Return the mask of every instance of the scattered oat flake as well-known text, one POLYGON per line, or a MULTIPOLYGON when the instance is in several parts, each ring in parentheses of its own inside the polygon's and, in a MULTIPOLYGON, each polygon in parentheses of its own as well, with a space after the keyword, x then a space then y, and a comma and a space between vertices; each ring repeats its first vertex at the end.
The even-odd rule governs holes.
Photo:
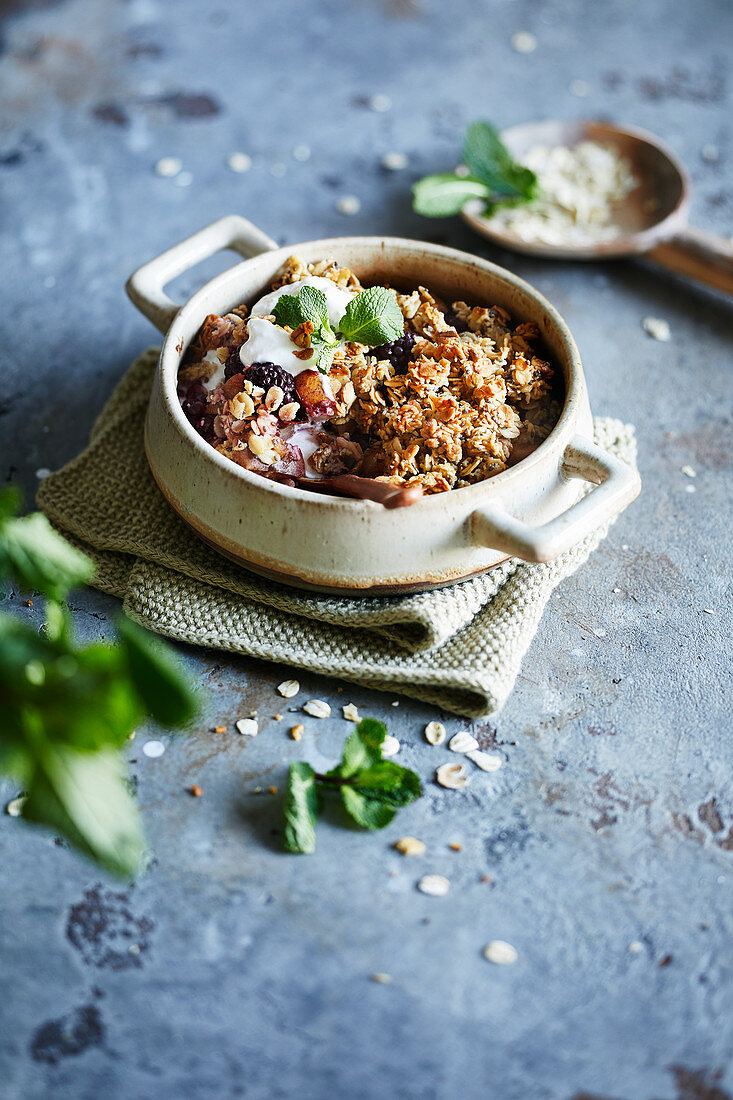
POLYGON ((388 984, 392 982, 392 977, 390 974, 379 972, 370 975, 370 980, 377 983, 382 984, 388 984))
POLYGON ((643 951, 643 944, 639 941, 632 941, 628 946, 629 953, 635 954, 639 953, 643 951))
POLYGON ((711 615, 715 614, 715 613, 714 609, 707 608, 703 608, 702 611, 706 614, 711 615))
POLYGON ((194 784, 188 788, 189 793, 194 797, 201 797, 203 793, 201 786, 194 784))
POLYGON ((386 735, 382 744, 381 749, 383 758, 394 756, 400 751, 400 743, 398 739, 390 735, 386 735))
POLYGON ((475 737, 465 731, 461 731, 453 736, 448 743, 449 750, 456 753, 463 754, 478 749, 478 742, 475 737))
POLYGON ((707 144, 702 147, 701 153, 702 159, 710 163, 716 163, 719 159, 719 148, 715 145, 711 144, 707 144))
POLYGON ((416 838, 411 836, 405 836, 394 843, 394 848, 402 854, 406 856, 418 856, 424 854, 426 850, 426 846, 423 842, 416 838))
POLYGON ((311 156, 311 150, 309 146, 305 144, 299 144, 293 148, 293 158, 299 162, 305 162, 309 160, 311 156))
POLYGON ((275 178, 281 178, 285 176, 286 172, 286 165, 281 162, 276 162, 269 167, 269 174, 275 178))
POLYGON ((435 874, 431 874, 422 877, 417 883, 417 889, 421 892, 428 895, 437 897, 447 895, 450 888, 450 883, 448 879, 441 875, 435 874))
POLYGON ((306 713, 313 717, 322 719, 330 716, 331 712, 331 708, 329 704, 322 700, 310 700, 304 704, 303 709, 306 713))
POLYGON ((12 817, 18 817, 21 815, 23 807, 27 799, 27 795, 20 794, 8 802, 5 807, 6 814, 12 817))
POLYGON ((296 724, 291 728, 290 732, 290 736, 295 742, 301 739, 304 732, 304 726, 301 724, 296 724))
POLYGON ((193 181, 193 174, 189 171, 181 171, 175 178, 175 186, 184 187, 190 186, 193 181))
POLYGON ((577 79, 572 81, 569 87, 570 92, 577 97, 585 97, 589 95, 590 91, 590 86, 585 80, 577 79))
POLYGON ((409 161, 407 155, 400 152, 390 152, 383 155, 381 159, 381 164, 384 169, 391 171, 399 171, 407 168, 409 161))
POLYGON ((518 954, 515 948, 507 942, 502 940, 493 940, 484 948, 483 953, 484 958, 493 963, 499 965, 509 965, 515 963, 518 958, 518 954))
POLYGON ((241 735, 254 737, 257 736, 259 731, 258 722, 254 717, 238 719, 235 724, 238 731, 241 735))
POLYGON ((389 96, 382 94, 376 94, 369 99, 368 104, 370 109, 376 112, 381 113, 391 110, 392 102, 389 96))
POLYGON ((150 758, 158 758, 164 754, 166 746, 162 741, 156 740, 152 740, 145 743, 142 748, 143 753, 150 758))
POLYGON ((276 689, 282 697, 291 698, 298 694, 300 690, 300 685, 298 681, 292 679, 281 682, 276 689))
POLYGON ((531 32, 517 32, 511 36, 511 46, 516 52, 528 54, 533 52, 537 47, 537 39, 531 32))
POLYGON ((234 152, 227 158, 227 164, 230 170, 240 174, 248 172, 252 166, 252 160, 250 156, 243 152, 234 152))
POLYGON ((451 763, 443 765, 436 770, 436 780, 440 786, 450 789, 461 789, 467 786, 470 781, 470 777, 467 773, 463 764, 457 763, 451 763))
POLYGON ((487 772, 493 772, 499 770, 502 766, 503 761, 500 756, 477 749, 466 753, 466 758, 471 760, 480 770, 487 772))
POLYGON ((361 201, 357 196, 351 195, 343 195, 336 203, 336 208, 339 213, 348 216, 356 215, 361 210, 361 201))
POLYGON ((157 175, 166 178, 173 178, 180 172, 183 166, 181 160, 175 157, 165 157, 158 160, 155 166, 155 171, 157 175))
POLYGON ((441 744, 445 741, 446 735, 446 730, 444 725, 437 721, 432 721, 426 725, 424 732, 425 740, 432 745, 436 746, 441 744))
POLYGON ((400 705, 400 701, 398 700, 394 700, 391 704, 392 707, 399 707, 400 705))
POLYGON ((647 334, 657 341, 666 342, 671 339, 671 330, 668 322, 664 319, 651 316, 647 316, 642 321, 642 327, 647 334))
POLYGON ((135 956, 140 954, 141 948, 139 944, 133 943, 128 948, 128 953, 135 956))
POLYGON ((342 706, 342 712, 344 719, 353 722, 358 723, 360 719, 359 713, 357 708, 354 704, 350 703, 342 706))
POLYGON ((696 472, 692 467, 688 465, 681 466, 681 473, 690 478, 694 478, 697 476, 696 472))
POLYGON ((686 485, 685 488, 685 492, 692 494, 696 492, 696 487, 693 485, 686 485))
POLYGON ((38 480, 45 480, 51 474, 51 470, 45 467, 41 467, 36 471, 35 475, 38 480))

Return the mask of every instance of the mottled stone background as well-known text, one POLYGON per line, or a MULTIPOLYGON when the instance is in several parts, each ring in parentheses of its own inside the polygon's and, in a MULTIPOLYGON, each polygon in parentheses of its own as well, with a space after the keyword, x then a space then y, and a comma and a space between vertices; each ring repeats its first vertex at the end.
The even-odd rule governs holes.
MULTIPOLYGON (((17 1100, 193 1100, 396 1096, 432 1100, 730 1100, 732 796, 730 781, 730 302, 635 262, 579 266, 535 262, 493 250, 456 221, 426 222, 410 212, 409 185, 420 174, 452 166, 463 125, 481 115, 502 125, 551 116, 599 116, 648 127, 662 136, 688 164, 694 184, 692 218, 705 229, 733 233, 730 56, 733 14, 728 1, 436 0, 273 0, 265 4, 154 0, 5 3, 0 70, 0 248, 3 276, 0 480, 20 480, 32 500, 38 469, 57 467, 80 451, 99 408, 130 360, 156 336, 123 295, 123 280, 140 263, 224 212, 244 213, 281 242, 352 232, 428 237, 496 259, 533 281, 565 315, 580 343, 594 411, 636 421, 644 492, 589 563, 555 594, 512 697, 500 716, 472 727, 506 762, 495 775, 476 774, 467 792, 445 792, 428 781, 446 750, 427 747, 420 732, 436 709, 303 675, 304 692, 384 718, 403 745, 401 757, 427 780, 426 795, 381 835, 351 833, 334 817, 319 825, 317 855, 297 859, 278 852, 279 798, 251 793, 255 786, 282 785, 289 760, 334 761, 348 728, 342 718, 309 722, 302 742, 288 741, 274 688, 287 671, 202 650, 181 650, 190 674, 211 689, 198 731, 169 738, 159 760, 142 755, 143 729, 129 754, 156 863, 134 888, 111 884, 50 836, 3 815, 1 1095, 17 1100), (519 953, 515 966, 494 967, 480 953, 493 937, 510 941, 519 953), (425 872, 444 873, 453 886, 445 899, 419 895, 414 882, 425 872), (263 730, 253 742, 232 732, 233 720, 257 707, 263 730), (427 842, 426 856, 407 860, 390 848, 406 832, 427 842), (648 314, 669 320, 672 342, 656 343, 640 327, 648 314), (163 155, 181 158, 182 175, 162 179, 153 168, 163 155), (391 174, 379 165, 385 152, 405 152, 410 167, 391 174), (252 156, 252 170, 238 176, 225 163, 237 149, 252 156), (509 42, 521 30, 536 36, 536 51, 520 55, 509 42), (360 198, 360 213, 346 218, 336 207, 345 194, 360 198), (390 110, 369 107, 374 95, 389 96, 390 110), (391 985, 369 981, 373 972, 390 973, 391 985), (184 792, 194 781, 204 789, 197 801, 184 792)), ((85 591, 72 600, 81 636, 108 635, 116 601, 85 591)), ((230 260, 221 257, 176 285, 181 298, 230 260)), ((4 605, 38 619, 10 593, 4 605)))

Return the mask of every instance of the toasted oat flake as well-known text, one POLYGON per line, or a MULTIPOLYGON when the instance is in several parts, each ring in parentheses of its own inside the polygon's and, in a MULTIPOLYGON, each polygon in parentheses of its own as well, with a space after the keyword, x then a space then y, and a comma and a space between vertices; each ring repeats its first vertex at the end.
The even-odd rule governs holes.
POLYGON ((248 172, 252 166, 252 158, 246 153, 237 151, 230 154, 227 160, 227 164, 230 170, 236 173, 241 174, 248 172))
POLYGON ((668 322, 663 319, 651 316, 647 316, 642 321, 642 326, 645 332, 655 340, 663 342, 668 342, 671 338, 671 330, 668 322))
POLYGON ((382 94, 376 94, 369 99, 368 104, 371 110, 380 113, 388 111, 392 107, 392 102, 389 96, 382 94))
POLYGON ((447 895, 450 888, 450 882, 446 877, 436 874, 431 874, 422 877, 417 883, 417 889, 421 892, 428 895, 437 897, 447 895))
POLYGON ((388 984, 392 982, 392 977, 389 973, 377 972, 370 975, 370 980, 377 983, 382 984, 388 984))
POLYGON ((357 723, 360 721, 360 716, 357 707, 352 703, 350 703, 342 706, 342 713, 345 720, 357 723))
POLYGON ((235 724, 238 731, 241 735, 253 737, 258 735, 259 730, 258 721, 253 717, 238 719, 235 724))
POLYGON ((402 854, 406 856, 418 856, 424 854, 426 850, 426 846, 423 842, 416 838, 411 836, 405 836, 394 843, 394 848, 402 854))
POLYGON ((681 473, 690 478, 694 478, 697 476, 696 472, 692 467, 688 465, 681 466, 681 473))
POLYGON ((441 744, 445 741, 446 735, 446 730, 444 725, 438 721, 432 721, 426 725, 424 732, 425 740, 432 745, 436 746, 441 744))
POLYGON ((702 611, 706 614, 711 615, 715 614, 714 610, 709 608, 703 608, 702 611))
POLYGON ((38 480, 44 480, 52 474, 50 468, 42 467, 37 469, 35 475, 38 480))
POLYGON ((470 781, 470 777, 467 773, 463 764, 457 763, 449 763, 443 765, 436 770, 436 780, 440 786, 450 789, 461 789, 467 786, 470 781))
POLYGON ((143 745, 142 750, 145 755, 150 758, 158 758, 164 754, 166 746, 161 740, 150 740, 143 745))
POLYGON ((400 751, 400 743, 398 739, 390 735, 385 736, 385 737, 381 747, 383 758, 394 756, 400 751))
POLYGON ((512 945, 505 941, 501 940, 492 940, 483 950, 483 956, 489 961, 498 965, 510 965, 516 962, 518 958, 518 952, 512 945))
POLYGON ((501 757, 497 755, 488 753, 478 749, 465 753, 466 757, 472 761, 477 767, 486 772, 493 772, 500 769, 503 762, 501 757))
POLYGON ((351 195, 344 195, 336 202, 336 208, 339 213, 348 216, 356 215, 361 210, 361 201, 357 196, 351 195))
POLYGON ((455 753, 464 754, 478 749, 478 742, 475 737, 465 731, 461 731, 452 737, 448 743, 448 748, 455 753))
POLYGON ((696 487, 693 485, 689 484, 685 486, 685 492, 692 494, 696 492, 696 487))
POLYGON ((537 39, 531 32, 517 32, 511 36, 511 46, 516 52, 523 53, 532 53, 537 47, 537 39))
POLYGON ((298 694, 300 690, 300 685, 298 681, 290 679, 282 682, 278 685, 277 690, 282 697, 291 698, 298 694))
POLYGON ((639 941, 632 941, 628 946, 629 953, 633 954, 637 954, 643 951, 643 944, 639 941))
POLYGON ((310 700, 304 704, 303 709, 306 713, 316 718, 326 718, 330 716, 331 712, 331 708, 329 704, 322 700, 310 700))
POLYGON ((27 795, 22 794, 17 796, 8 802, 5 807, 6 814, 12 817, 17 817, 21 816, 23 807, 27 799, 27 795))

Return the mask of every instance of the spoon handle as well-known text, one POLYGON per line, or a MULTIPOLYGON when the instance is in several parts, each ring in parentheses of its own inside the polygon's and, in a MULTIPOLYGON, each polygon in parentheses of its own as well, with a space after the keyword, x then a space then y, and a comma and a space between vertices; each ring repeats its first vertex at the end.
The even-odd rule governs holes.
POLYGON ((733 241, 706 232, 691 226, 684 226, 672 237, 659 243, 646 254, 648 258, 673 271, 711 286, 733 296, 733 241))
POLYGON ((422 497, 422 489, 420 485, 401 486, 351 474, 344 474, 323 478, 296 478, 299 485, 306 488, 374 501, 389 509, 408 506, 414 503, 422 497))

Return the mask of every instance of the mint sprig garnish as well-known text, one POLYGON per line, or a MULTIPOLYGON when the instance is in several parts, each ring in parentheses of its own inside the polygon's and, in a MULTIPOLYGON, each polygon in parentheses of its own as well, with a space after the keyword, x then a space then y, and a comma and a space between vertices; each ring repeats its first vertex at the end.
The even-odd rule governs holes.
POLYGON ((314 325, 310 340, 318 369, 323 373, 328 373, 340 338, 369 346, 379 346, 397 339, 404 334, 404 319, 393 292, 384 287, 372 287, 359 292, 349 303, 334 333, 329 320, 326 294, 319 288, 304 285, 296 295, 281 294, 272 312, 278 324, 294 329, 306 321, 314 325))
POLYGON ((430 217, 443 217, 458 214, 470 199, 484 200, 484 213, 490 214, 500 206, 533 201, 539 194, 538 179, 532 170, 516 162, 502 141, 496 128, 487 121, 477 121, 469 126, 464 139, 462 158, 470 174, 462 176, 455 173, 445 173, 424 177, 413 186, 413 208, 420 214, 430 217))
POLYGON ((308 763, 298 762, 290 765, 284 810, 285 820, 283 842, 284 850, 295 853, 312 853, 315 848, 315 824, 323 806, 323 794, 329 791, 339 794, 345 810, 358 826, 371 830, 383 828, 390 823, 400 808, 420 797, 422 793, 420 781, 416 773, 391 761, 382 759, 382 747, 387 731, 383 723, 372 719, 363 719, 345 743, 340 764, 324 774, 317 773, 308 763))
POLYGON ((0 614, 0 771, 15 778, 28 794, 22 805, 22 818, 50 827, 111 872, 126 877, 135 874, 144 861, 146 847, 137 808, 127 786, 120 750, 137 724, 148 714, 168 726, 187 722, 196 710, 195 700, 169 650, 124 616, 118 621, 118 644, 76 645, 72 637, 70 614, 64 602, 69 590, 92 579, 95 564, 61 537, 39 512, 18 518, 19 494, 9 489, 0 495, 0 580, 9 579, 20 588, 45 595, 45 623, 41 629, 15 615, 0 614))

